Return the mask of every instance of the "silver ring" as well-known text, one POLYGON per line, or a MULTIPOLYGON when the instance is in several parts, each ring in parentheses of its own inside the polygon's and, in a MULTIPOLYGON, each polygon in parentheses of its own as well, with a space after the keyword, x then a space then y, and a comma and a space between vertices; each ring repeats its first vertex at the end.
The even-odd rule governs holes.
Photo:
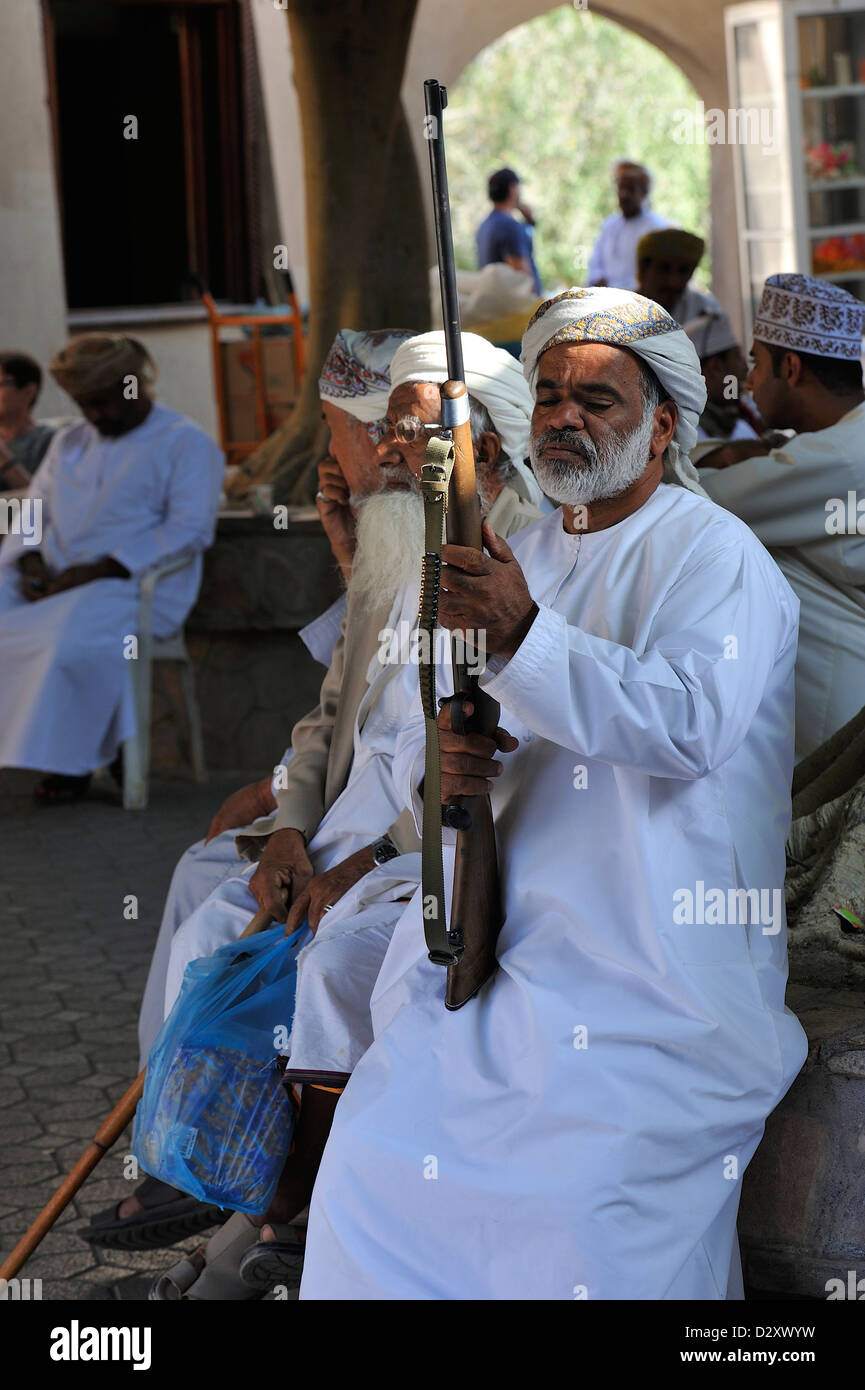
POLYGON ((333 909, 333 904, 326 904, 323 909, 323 914, 333 909))
POLYGON ((316 500, 323 500, 327 501, 331 500, 327 496, 323 491, 319 489, 315 494, 316 500))

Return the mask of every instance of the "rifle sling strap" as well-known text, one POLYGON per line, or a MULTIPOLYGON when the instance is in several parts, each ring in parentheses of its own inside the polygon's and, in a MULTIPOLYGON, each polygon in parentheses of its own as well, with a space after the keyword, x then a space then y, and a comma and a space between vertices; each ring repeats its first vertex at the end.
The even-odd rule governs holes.
POLYGON ((418 643, 420 691, 426 730, 423 822, 422 829, 422 907, 425 937, 430 960, 445 966, 457 964, 463 949, 450 941, 447 927, 442 853, 441 770, 435 674, 435 640, 441 579, 441 558, 449 482, 454 462, 453 440, 446 436, 432 436, 427 445, 421 481, 425 520, 425 540, 420 599, 419 626, 422 634, 418 643))

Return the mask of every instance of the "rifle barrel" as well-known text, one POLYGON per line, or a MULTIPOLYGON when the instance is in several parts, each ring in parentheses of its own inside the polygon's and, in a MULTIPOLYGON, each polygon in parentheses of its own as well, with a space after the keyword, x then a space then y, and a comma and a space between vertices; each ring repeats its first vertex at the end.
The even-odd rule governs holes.
POLYGON ((436 241, 449 378, 456 381, 464 381, 464 372, 459 313, 444 143, 442 112, 447 102, 446 90, 436 79, 427 79, 424 83, 426 117, 425 131, 428 141, 434 209, 436 241))

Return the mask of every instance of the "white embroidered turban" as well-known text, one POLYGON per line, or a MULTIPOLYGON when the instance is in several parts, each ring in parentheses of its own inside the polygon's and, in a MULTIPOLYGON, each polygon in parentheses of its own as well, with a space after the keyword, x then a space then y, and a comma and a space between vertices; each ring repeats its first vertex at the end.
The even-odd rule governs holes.
POLYGON ((753 338, 764 343, 775 344, 796 352, 804 352, 824 357, 855 361, 860 359, 865 321, 865 305, 844 289, 830 282, 801 274, 785 273, 772 275, 766 280, 753 330, 753 338))
POLYGON ((321 398, 367 424, 386 417, 390 390, 390 368, 392 359, 399 344, 412 337, 412 330, 359 331, 342 329, 337 334, 322 368, 319 380, 319 393, 321 398))

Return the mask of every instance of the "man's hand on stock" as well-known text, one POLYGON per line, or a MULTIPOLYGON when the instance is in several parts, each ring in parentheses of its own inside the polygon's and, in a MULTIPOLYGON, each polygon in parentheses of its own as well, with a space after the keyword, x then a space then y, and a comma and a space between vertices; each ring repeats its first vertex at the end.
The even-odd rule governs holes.
POLYGON ((362 849, 329 870, 312 878, 302 893, 294 899, 286 923, 286 936, 299 928, 305 916, 311 929, 315 932, 328 906, 332 906, 362 878, 376 867, 371 846, 362 849))
MULTIPOLYGON (((491 737, 476 733, 460 734, 452 732, 450 719, 451 709, 449 704, 442 707, 438 718, 441 764, 441 798, 443 806, 459 796, 485 795, 492 792, 496 779, 501 775, 504 765, 494 757, 497 752, 513 752, 519 747, 519 741, 499 726, 491 737)), ((475 712, 472 701, 464 701, 463 712, 466 717, 475 712)))
POLYGON ((335 457, 328 456, 318 466, 319 487, 316 497, 316 505, 326 534, 335 558, 344 571, 350 570, 355 548, 355 517, 349 504, 350 488, 335 457))
POLYGON ((205 841, 207 844, 214 838, 225 831, 239 828, 249 825, 258 818, 272 813, 276 808, 276 802, 272 792, 270 776, 259 781, 246 785, 230 795, 224 802, 212 819, 205 841))
POLYGON ((288 908, 305 889, 314 875, 314 869, 308 855, 303 835, 297 829, 281 829, 274 832, 269 839, 255 872, 249 882, 250 889, 260 906, 268 910, 274 922, 285 922, 288 914, 288 908))
POLYGON ((447 545, 442 548, 442 590, 439 607, 439 622, 448 629, 484 634, 486 654, 512 657, 529 631, 538 611, 529 591, 522 571, 508 544, 484 522, 483 537, 488 554, 469 547, 447 545))

